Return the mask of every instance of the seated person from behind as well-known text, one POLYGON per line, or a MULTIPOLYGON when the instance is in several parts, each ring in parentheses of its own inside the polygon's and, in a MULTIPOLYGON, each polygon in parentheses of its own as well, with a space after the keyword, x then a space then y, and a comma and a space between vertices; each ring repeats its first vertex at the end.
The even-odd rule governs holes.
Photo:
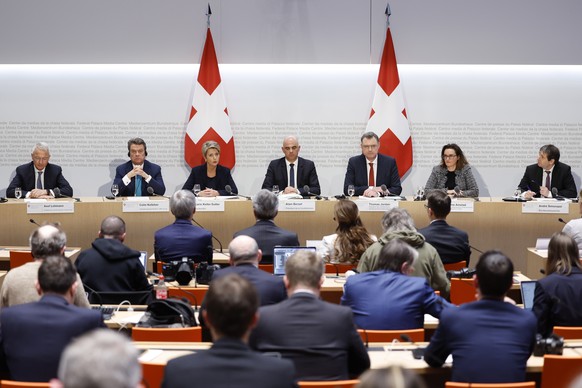
POLYGON ((119 196, 149 196, 148 188, 151 187, 156 195, 163 195, 166 189, 163 180, 160 166, 145 160, 148 154, 147 150, 147 146, 144 140, 140 138, 133 138, 128 141, 128 154, 130 160, 116 168, 116 175, 113 183, 119 186, 119 196))
POLYGON ((201 150, 204 157, 205 163, 196 167, 192 168, 190 175, 182 188, 184 190, 193 190, 195 184, 200 184, 200 191, 197 195, 203 197, 213 197, 223 195, 236 195, 238 191, 237 187, 231 175, 231 170, 219 164, 220 156, 220 145, 214 141, 207 141, 202 146, 201 150), (230 185, 230 192, 226 188, 230 185))
POLYGON ((430 220, 430 225, 417 231, 424 236, 425 240, 433 246, 437 251, 443 263, 455 263, 461 261, 466 261, 467 267, 469 263, 471 252, 467 233, 448 224, 446 218, 451 210, 451 198, 442 191, 433 191, 427 195, 427 213, 430 220))
POLYGON ((48 145, 42 142, 34 144, 31 154, 32 162, 17 167, 15 176, 8 187, 5 195, 10 198, 15 198, 15 190, 17 187, 21 188, 23 198, 53 198, 55 195, 53 189, 58 188, 61 194, 69 197, 73 197, 73 189, 64 177, 60 166, 48 163, 51 157, 48 145))
POLYGON ((359 259, 363 253, 377 238, 370 234, 363 225, 359 215, 359 211, 357 206, 353 201, 347 200, 338 200, 334 206, 334 219, 338 224, 335 234, 324 236, 322 240, 322 245, 318 252, 321 257, 328 262, 340 264, 350 264, 357 265, 359 259))
POLYGON ((471 168, 462 151, 458 145, 453 143, 444 145, 441 152, 441 164, 434 167, 425 186, 425 191, 429 193, 435 190, 443 190, 450 195, 457 195, 463 197, 479 197, 479 189, 472 173, 471 168), (455 193, 456 188, 460 190, 459 194, 455 193))
POLYGON ((119 303, 126 299, 130 299, 130 302, 138 304, 147 304, 152 298, 151 292, 149 296, 145 293, 142 297, 133 298, 122 294, 109 301, 103 300, 111 298, 105 295, 93 295, 92 289, 98 292, 123 292, 152 291, 152 287, 145 274, 145 269, 139 260, 140 252, 132 249, 123 244, 126 236, 126 224, 119 216, 109 216, 102 221, 98 237, 92 244, 92 248, 82 251, 77 259, 75 264, 84 284, 89 288, 89 294, 92 303, 119 303))
POLYGON ((253 198, 253 210, 256 220, 255 225, 239 231, 234 234, 233 238, 242 235, 246 235, 252 237, 257 243, 263 254, 261 264, 269 264, 273 263, 273 250, 274 246, 300 246, 297 234, 279 227, 273 222, 278 213, 278 197, 270 191, 263 189, 258 192, 253 198))
POLYGON ((418 252, 402 240, 394 239, 383 246, 376 264, 375 271, 351 276, 347 279, 340 304, 350 306, 354 314, 354 322, 358 328, 373 330, 394 330, 422 328, 424 324, 424 313, 439 318, 443 309, 451 306, 447 301, 436 295, 425 279, 409 276, 414 270, 414 262, 418 257, 418 252))
POLYGON ((250 332, 260 318, 257 310, 259 306, 259 297, 256 290, 249 281, 235 274, 229 274, 211 282, 206 298, 206 310, 202 312, 205 321, 210 328, 214 344, 210 349, 170 360, 165 369, 162 388, 203 388, 210 387, 265 388, 294 387, 294 377, 295 371, 292 362, 275 357, 266 356, 251 350, 248 345, 250 332))
POLYGON ((577 189, 571 171, 571 167, 559 161, 560 157, 560 152, 558 148, 553 145, 549 144, 541 147, 539 153, 537 164, 528 165, 518 187, 524 192, 522 197, 529 199, 536 197, 542 197, 553 198, 552 188, 555 188, 559 196, 570 198, 576 197, 577 189))
POLYGON ((453 357, 452 376, 451 381, 458 382, 487 383, 505 383, 526 381, 526 364, 533 350, 536 331, 536 320, 534 315, 530 312, 504 301, 507 291, 511 288, 513 281, 513 265, 510 259, 498 251, 488 251, 481 256, 476 266, 476 274, 473 279, 477 290, 477 301, 464 304, 456 308, 449 308, 442 311, 438 327, 424 353, 424 359, 431 367, 441 367, 451 353, 453 357))
POLYGON ((105 327, 101 312, 72 305, 73 299, 77 289, 77 273, 70 260, 62 256, 50 256, 44 259, 38 270, 37 291, 41 297, 39 301, 2 308, 0 319, 1 334, 0 339, 0 359, 5 360, 8 367, 10 378, 17 381, 46 382, 57 376, 57 369, 62 350, 75 338, 98 327, 105 327))
MULTIPOLYGON (((564 227, 562 231, 572 237, 576 241, 579 250, 582 250, 582 218, 577 218, 569 221, 564 227)), ((579 207, 579 211, 582 216, 582 201, 580 201, 579 207)))
POLYGON ((192 192, 188 190, 180 190, 173 194, 170 200, 170 210, 176 219, 174 223, 156 231, 154 238, 154 247, 156 260, 168 262, 174 260, 179 260, 185 257, 199 259, 212 262, 212 233, 200 227, 192 225, 192 220, 196 210, 196 198, 192 192))
POLYGON ((544 278, 537 281, 534 299, 533 311, 538 320, 538 331, 542 336, 547 337, 551 334, 554 326, 582 326, 582 311, 579 306, 582 296, 582 270, 579 257, 579 250, 574 240, 569 236, 563 233, 557 233, 550 239, 544 278))

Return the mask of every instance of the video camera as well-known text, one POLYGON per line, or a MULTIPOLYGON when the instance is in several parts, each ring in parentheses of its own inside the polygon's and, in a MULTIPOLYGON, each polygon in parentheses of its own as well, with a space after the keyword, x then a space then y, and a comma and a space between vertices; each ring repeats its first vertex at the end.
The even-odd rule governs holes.
POLYGON ((179 285, 183 286, 189 284, 193 277, 194 273, 194 264, 195 262, 192 258, 184 257, 180 260, 175 260, 162 263, 162 273, 167 281, 177 281, 179 285))
POLYGON ((467 278, 472 278, 475 273, 476 273, 476 269, 464 268, 463 268, 459 270, 450 270, 446 272, 446 275, 448 279, 455 278, 462 278, 460 279, 467 278))
POLYGON ((553 333, 549 337, 543 338, 541 334, 536 334, 536 340, 533 352, 534 356, 540 357, 546 354, 561 355, 563 354, 564 342, 564 338, 553 333))

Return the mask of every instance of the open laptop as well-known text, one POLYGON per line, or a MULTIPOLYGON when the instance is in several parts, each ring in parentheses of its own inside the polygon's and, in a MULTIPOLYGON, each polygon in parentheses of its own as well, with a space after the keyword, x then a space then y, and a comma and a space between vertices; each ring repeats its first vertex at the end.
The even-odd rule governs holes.
POLYGON ((147 266, 147 260, 148 258, 147 251, 140 251, 140 255, 139 260, 143 267, 145 272, 147 266))
POLYGON ((538 281, 521 281, 521 291, 522 301, 525 310, 532 310, 534 301, 535 288, 538 281))
POLYGON ((281 276, 285 275, 285 264, 288 257, 289 257, 299 250, 309 250, 315 252, 317 248, 313 247, 301 247, 279 246, 275 246, 273 252, 274 276, 281 276))

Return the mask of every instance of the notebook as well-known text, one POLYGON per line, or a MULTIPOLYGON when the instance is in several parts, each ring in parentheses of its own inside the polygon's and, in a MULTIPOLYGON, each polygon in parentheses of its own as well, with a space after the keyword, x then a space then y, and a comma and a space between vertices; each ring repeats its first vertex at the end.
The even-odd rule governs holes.
POLYGON ((524 307, 524 309, 529 310, 533 308, 535 289, 537 281, 521 281, 521 292, 522 300, 524 307))
POLYGON ((273 272, 275 276, 281 276, 285 275, 285 265, 287 258, 291 256, 299 250, 307 250, 315 252, 317 248, 313 247, 293 247, 278 246, 274 247, 273 256, 274 272, 273 272))

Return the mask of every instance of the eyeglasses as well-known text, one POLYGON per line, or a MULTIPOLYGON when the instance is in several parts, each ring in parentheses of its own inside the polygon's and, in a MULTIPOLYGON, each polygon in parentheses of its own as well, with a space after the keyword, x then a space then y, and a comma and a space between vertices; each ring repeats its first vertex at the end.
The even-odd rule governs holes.
POLYGON ((452 159, 457 157, 457 155, 443 155, 443 159, 452 159))

